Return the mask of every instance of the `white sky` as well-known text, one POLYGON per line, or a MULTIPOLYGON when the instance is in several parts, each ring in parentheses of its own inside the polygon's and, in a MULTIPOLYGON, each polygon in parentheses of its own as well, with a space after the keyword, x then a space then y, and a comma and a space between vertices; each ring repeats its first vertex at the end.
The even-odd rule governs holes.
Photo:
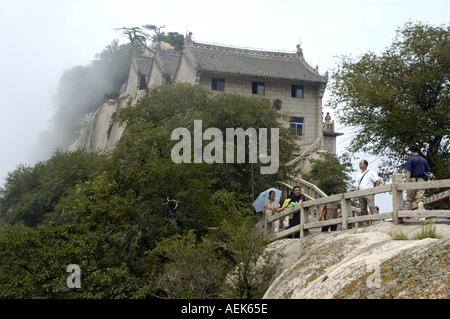
MULTIPOLYGON (((336 55, 351 54, 355 57, 369 51, 379 53, 390 45, 396 30, 409 20, 425 22, 435 25, 449 24, 450 0, 413 1, 409 0, 347 1, 328 0, 302 1, 231 0, 215 2, 207 0, 133 1, 92 0, 88 1, 42 0, 0 0, 0 97, 0 186, 8 172, 14 170, 19 163, 34 164, 30 150, 37 141, 39 132, 47 129, 52 113, 51 98, 57 89, 59 78, 65 70, 77 65, 87 65, 97 53, 119 36, 112 28, 141 26, 145 24, 166 25, 164 31, 184 33, 188 30, 192 32, 194 40, 239 46, 295 51, 300 38, 305 59, 313 66, 319 65, 319 73, 334 68, 337 61, 336 55)), ((390 195, 375 200, 382 213, 391 210, 390 195)), ((347 134, 338 139, 338 153, 342 153, 351 130, 341 130, 347 134)), ((370 161, 369 168, 376 170, 376 161, 361 153, 360 157, 370 161)), ((325 93, 324 104, 329 96, 325 93)), ((128 41, 122 37, 121 42, 128 41)))

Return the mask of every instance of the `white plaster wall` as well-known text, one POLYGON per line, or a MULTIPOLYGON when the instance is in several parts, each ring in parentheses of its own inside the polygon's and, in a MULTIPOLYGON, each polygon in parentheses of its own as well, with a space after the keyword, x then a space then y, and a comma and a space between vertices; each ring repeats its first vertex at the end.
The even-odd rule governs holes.
POLYGON ((158 64, 153 61, 152 69, 151 71, 149 80, 147 85, 150 88, 158 86, 162 84, 162 72, 158 66, 158 64))
POLYGON ((127 82, 127 86, 125 92, 127 94, 133 97, 135 96, 135 95, 138 91, 138 77, 136 72, 137 68, 136 64, 134 59, 132 59, 129 75, 127 82))
POLYGON ((184 56, 182 56, 179 64, 177 72, 175 76, 174 82, 178 82, 195 84, 196 78, 196 72, 190 67, 186 61, 184 56))

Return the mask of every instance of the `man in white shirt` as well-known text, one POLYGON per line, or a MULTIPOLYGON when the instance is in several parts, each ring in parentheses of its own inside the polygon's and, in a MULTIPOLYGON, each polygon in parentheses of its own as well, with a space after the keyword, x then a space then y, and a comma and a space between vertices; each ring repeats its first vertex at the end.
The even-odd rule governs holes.
MULTIPOLYGON (((359 163, 359 168, 361 169, 361 173, 358 174, 356 180, 355 189, 356 191, 361 190, 372 188, 372 187, 380 185, 381 180, 375 172, 367 169, 368 163, 366 160, 361 160, 359 163)), ((359 197, 359 202, 360 206, 361 216, 368 215, 367 206, 368 205, 370 210, 370 214, 377 214, 376 207, 374 201, 374 195, 366 195, 368 196, 359 197)), ((368 223, 364 221, 363 225, 368 225, 368 223)), ((355 199, 358 200, 358 198, 355 199)))

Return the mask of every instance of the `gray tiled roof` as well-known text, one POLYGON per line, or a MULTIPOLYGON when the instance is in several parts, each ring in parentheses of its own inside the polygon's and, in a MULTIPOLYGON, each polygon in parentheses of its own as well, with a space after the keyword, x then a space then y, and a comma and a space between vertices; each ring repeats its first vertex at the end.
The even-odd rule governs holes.
POLYGON ((181 52, 173 51, 161 51, 163 50, 159 51, 159 52, 162 64, 162 73, 168 75, 174 75, 176 72, 181 55, 181 52))
POLYGON ((301 55, 293 53, 273 52, 231 48, 221 46, 190 42, 188 45, 193 58, 195 59, 196 69, 204 74, 241 77, 248 77, 266 79, 277 81, 309 82, 320 83, 327 83, 327 77, 320 75, 317 71, 307 64, 301 55))
POLYGON ((135 57, 139 73, 144 75, 149 76, 152 64, 153 58, 151 58, 135 57))

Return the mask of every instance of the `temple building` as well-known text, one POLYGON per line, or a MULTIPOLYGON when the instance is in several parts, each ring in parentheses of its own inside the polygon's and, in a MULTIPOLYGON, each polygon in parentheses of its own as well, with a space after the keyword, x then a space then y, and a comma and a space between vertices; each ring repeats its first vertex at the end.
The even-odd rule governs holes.
MULTIPOLYGON (((155 43, 143 54, 133 56, 128 80, 122 87, 120 94, 135 101, 147 88, 179 82, 195 84, 219 94, 223 92, 241 94, 247 96, 259 96, 273 104, 276 109, 290 115, 290 123, 285 123, 292 127, 294 132, 302 137, 300 144, 300 154, 306 158, 316 150, 320 149, 336 153, 336 137, 343 134, 334 131, 334 121, 325 122, 323 117, 322 100, 328 80, 328 74, 320 75, 317 68, 313 68, 305 61, 301 47, 297 44, 297 50, 292 52, 242 48, 194 41, 190 32, 186 37, 182 51, 176 51, 167 43, 155 43)), ((101 145, 95 147, 111 148, 115 141, 121 137, 122 129, 109 127, 109 134, 106 140, 102 138, 98 139, 101 145)), ((84 136, 85 141, 79 145, 72 145, 72 149, 82 146, 86 148, 94 148, 94 144, 85 145, 89 136, 84 136)), ((115 111, 111 110, 107 114, 115 111)))

